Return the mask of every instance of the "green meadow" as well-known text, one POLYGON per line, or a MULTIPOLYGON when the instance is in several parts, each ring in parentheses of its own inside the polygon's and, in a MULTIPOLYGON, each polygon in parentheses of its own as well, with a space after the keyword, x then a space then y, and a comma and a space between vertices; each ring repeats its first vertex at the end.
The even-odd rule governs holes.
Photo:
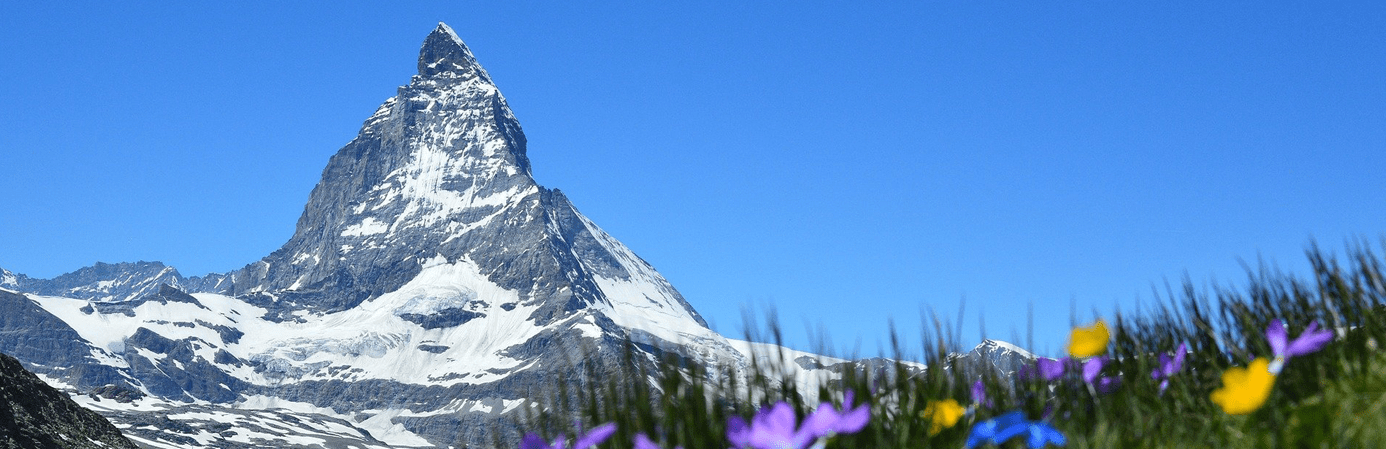
MULTIPOLYGON (((1074 323, 1073 342, 1102 337, 1098 353, 1010 373, 948 355, 965 352, 947 322, 934 321, 921 339, 923 354, 903 354, 900 335, 889 335, 897 348, 892 363, 856 364, 814 391, 804 391, 771 360, 753 359, 748 374, 736 375, 730 367, 701 366, 667 355, 656 368, 627 352, 620 362, 627 375, 556 384, 544 411, 528 415, 523 426, 551 443, 560 433, 574 434, 574 418, 588 427, 613 422, 617 430, 597 448, 632 448, 638 433, 664 448, 730 448, 729 422, 739 420, 765 431, 763 412, 782 402, 794 410, 794 430, 803 430, 822 402, 844 412, 862 404, 869 408, 869 422, 852 432, 818 432, 803 447, 866 448, 1060 447, 1051 430, 1070 448, 1377 448, 1386 443, 1386 355, 1378 347, 1386 342, 1386 287, 1381 258, 1366 244, 1353 244, 1338 256, 1313 247, 1306 252, 1313 271, 1296 276, 1263 268, 1249 270, 1246 282, 1202 289, 1185 280, 1181 288, 1168 288, 1154 307, 1102 318, 1106 335, 1085 335, 1081 329, 1093 323, 1074 323), (1027 430, 1001 441, 986 437, 999 421, 1022 416, 1027 430), (1267 334, 1277 320, 1286 330, 1279 349, 1267 334), (1176 367, 1175 354, 1181 344, 1188 350, 1176 367), (853 392, 853 404, 842 404, 846 391, 853 392), (1260 367, 1277 365, 1281 365, 1275 375, 1260 367)), ((780 331, 771 318, 768 341, 776 342, 780 331)))

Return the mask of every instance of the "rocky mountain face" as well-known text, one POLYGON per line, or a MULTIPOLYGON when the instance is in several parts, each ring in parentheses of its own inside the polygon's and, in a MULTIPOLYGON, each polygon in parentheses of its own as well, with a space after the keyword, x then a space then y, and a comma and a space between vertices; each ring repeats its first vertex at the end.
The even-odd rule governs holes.
MULTIPOLYGON (((581 214, 559 190, 542 187, 532 177, 523 131, 492 79, 453 30, 441 24, 424 39, 415 76, 366 120, 357 136, 330 158, 288 242, 260 260, 233 272, 189 278, 158 262, 99 264, 51 279, 36 279, 0 269, 0 352, 10 353, 82 404, 107 416, 140 446, 165 448, 212 447, 488 447, 518 439, 515 419, 560 381, 580 383, 592 376, 612 375, 627 340, 636 342, 637 360, 651 364, 665 350, 698 363, 744 367, 749 354, 765 346, 729 341, 711 330, 693 308, 653 267, 581 214)), ((843 370, 843 361, 820 361, 810 354, 797 354, 793 362, 804 386, 843 370)))
POLYGON ((1034 365, 1036 357, 1031 353, 1015 345, 1002 341, 987 339, 966 354, 950 354, 950 359, 959 360, 970 369, 995 371, 1004 377, 1008 377, 1026 368, 1034 365))
POLYGON ((137 449, 136 445, 124 437, 119 430, 103 417, 94 412, 81 407, 65 394, 49 386, 32 373, 25 370, 17 359, 0 353, 0 448, 11 449, 83 449, 112 448, 137 449))
POLYGON ((219 284, 225 276, 215 274, 202 277, 185 278, 175 269, 158 262, 141 262, 112 264, 99 262, 92 266, 79 269, 52 279, 38 279, 0 269, 0 288, 51 296, 60 296, 100 301, 132 301, 158 291, 164 285, 188 291, 212 291, 220 288, 219 284))

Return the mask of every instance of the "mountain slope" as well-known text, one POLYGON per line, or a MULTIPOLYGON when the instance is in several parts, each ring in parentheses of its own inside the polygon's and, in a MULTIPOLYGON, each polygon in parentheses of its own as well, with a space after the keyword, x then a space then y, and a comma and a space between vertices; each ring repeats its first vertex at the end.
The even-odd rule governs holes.
POLYGON ((62 448, 83 449, 110 448, 133 449, 138 447, 122 436, 119 430, 108 421, 96 413, 81 407, 66 395, 50 387, 32 373, 26 371, 17 359, 0 353, 0 448, 12 449, 53 449, 62 448))

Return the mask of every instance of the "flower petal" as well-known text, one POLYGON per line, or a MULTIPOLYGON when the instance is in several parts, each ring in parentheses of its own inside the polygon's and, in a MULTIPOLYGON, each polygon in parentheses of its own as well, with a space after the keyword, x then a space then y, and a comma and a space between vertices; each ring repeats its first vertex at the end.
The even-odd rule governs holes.
POLYGON ((1288 335, 1283 323, 1279 320, 1272 320, 1266 331, 1266 337, 1272 349, 1272 352, 1275 357, 1284 357, 1286 353, 1288 335))
POLYGON ((1103 358, 1100 357, 1087 360, 1083 365, 1083 373, 1082 375, 1085 382, 1089 383, 1093 383, 1101 371, 1105 362, 1103 358))
POLYGON ((594 446, 603 442, 612 436, 616 430, 616 423, 608 423, 596 427, 590 430, 576 439, 572 449, 585 449, 589 447, 594 446))
POLYGON ((1223 387, 1210 393, 1210 399, 1219 406, 1227 413, 1233 415, 1243 415, 1248 414, 1260 408, 1267 400, 1271 392, 1276 377, 1268 369, 1269 359, 1257 358, 1247 368, 1232 367, 1222 374, 1223 387))
POLYGON ((856 408, 841 414, 835 429, 837 433, 846 434, 850 434, 855 433, 863 429, 870 419, 870 410, 868 405, 864 404, 856 408))
POLYGON ((519 449, 550 449, 550 446, 538 434, 532 433, 527 433, 522 439, 519 445, 519 449))
POLYGON ((802 437, 795 430, 796 418, 792 407, 782 400, 768 410, 764 409, 754 419, 748 440, 750 445, 758 447, 774 447, 778 448, 791 447, 802 449, 802 446, 795 445, 794 442, 802 437))
POLYGON ((727 426, 727 438, 732 444, 735 449, 743 449, 749 446, 750 428, 740 416, 733 416, 728 419, 727 426))
POLYGON ((634 449, 660 449, 658 445, 651 440, 643 433, 637 433, 634 438, 634 449))
POLYGON ((816 436, 824 436, 836 432, 837 425, 841 418, 832 404, 826 402, 821 404, 817 410, 805 418, 800 430, 809 432, 816 436))
POLYGON ((1110 340, 1110 334, 1103 320, 1099 320, 1091 326, 1075 328, 1072 332, 1067 350, 1071 356, 1080 358, 1098 355, 1105 353, 1110 340))
POLYGON ((1060 446, 1066 445, 1066 439, 1062 433, 1045 423, 1039 422, 1031 423, 1027 426, 1028 433, 1027 446, 1031 449, 1037 449, 1042 448, 1051 443, 1060 446))
POLYGON ((981 421, 974 425, 970 431, 965 445, 969 449, 975 448, 977 445, 989 442, 999 444, 1005 440, 997 440, 999 433, 1010 429, 1015 426, 1024 424, 1024 415, 1019 411, 1013 411, 987 420, 981 421))
POLYGON ((1334 338, 1333 332, 1326 330, 1317 330, 1317 322, 1313 322, 1309 326, 1302 334, 1291 342, 1285 350, 1285 356, 1298 356, 1308 354, 1317 351, 1334 338))
POLYGON ((1053 380, 1061 376, 1064 372, 1066 358, 1057 360, 1041 357, 1037 359, 1038 372, 1046 380, 1053 380))

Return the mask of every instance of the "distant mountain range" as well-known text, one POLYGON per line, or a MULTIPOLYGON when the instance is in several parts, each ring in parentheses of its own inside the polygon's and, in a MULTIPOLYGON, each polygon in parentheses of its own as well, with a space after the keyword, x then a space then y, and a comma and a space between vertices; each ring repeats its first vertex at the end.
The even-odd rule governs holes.
MULTIPOLYGON (((574 359, 599 372, 613 368, 628 338, 652 361, 664 350, 705 364, 745 367, 749 354, 765 346, 727 339, 709 329, 697 312, 653 267, 581 214, 559 190, 542 187, 532 178, 525 136, 501 93, 461 39, 442 23, 423 40, 416 74, 366 120, 357 137, 331 157, 288 243, 260 260, 229 273, 189 278, 158 262, 99 264, 50 279, 36 279, 0 269, 0 350, 110 419, 130 438, 145 447, 478 447, 516 439, 512 418, 556 379, 581 380, 574 359)), ((1031 356, 1008 345, 982 345, 970 355, 1001 367, 1031 356)), ((832 360, 801 353, 815 362, 797 364, 804 380, 831 374, 832 360)))

